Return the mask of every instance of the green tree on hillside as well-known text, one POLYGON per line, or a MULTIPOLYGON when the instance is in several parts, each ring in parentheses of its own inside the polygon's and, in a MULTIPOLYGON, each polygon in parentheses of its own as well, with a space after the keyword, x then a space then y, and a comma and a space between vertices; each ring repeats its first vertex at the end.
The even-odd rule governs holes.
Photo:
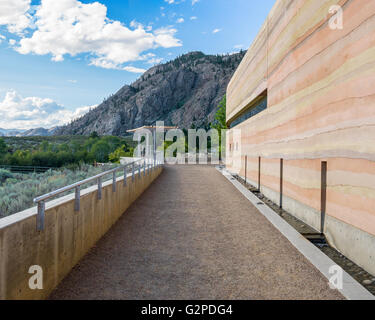
POLYGON ((110 145, 107 143, 103 141, 99 140, 98 142, 94 144, 92 148, 91 153, 96 161, 98 162, 105 163, 109 161, 108 157, 111 151, 110 145))
POLYGON ((10 148, 4 141, 4 139, 0 139, 0 165, 27 166, 60 167, 69 165, 73 167, 82 163, 86 163, 91 164, 95 161, 100 162, 108 162, 109 154, 113 152, 121 147, 122 149, 117 156, 132 156, 132 151, 128 144, 123 138, 112 136, 105 136, 96 138, 91 137, 73 141, 69 141, 65 140, 61 143, 49 142, 49 138, 43 138, 39 145, 29 145, 25 144, 15 148, 14 145, 10 148), (128 153, 123 155, 123 152, 128 153))
POLYGON ((48 141, 43 141, 40 146, 40 150, 44 152, 46 152, 52 149, 51 148, 51 147, 48 141))
POLYGON ((224 95, 218 106, 218 110, 215 115, 215 119, 213 123, 211 124, 211 128, 217 129, 219 132, 220 134, 222 129, 227 129, 226 120, 226 95, 224 95))
POLYGON ((116 150, 109 154, 109 161, 111 161, 113 163, 119 163, 121 157, 132 157, 133 155, 133 150, 131 147, 130 150, 128 150, 126 145, 119 146, 116 150))
POLYGON ((13 178, 13 174, 10 172, 6 170, 2 169, 0 169, 0 185, 6 181, 7 179, 12 178, 13 178))
POLYGON ((99 136, 97 132, 95 131, 94 131, 90 134, 90 138, 95 138, 93 139, 99 138, 99 136))
POLYGON ((0 138, 0 157, 2 157, 6 152, 7 154, 8 148, 4 140, 0 138))
POLYGON ((219 104, 218 109, 218 110, 215 115, 215 119, 213 123, 210 124, 211 128, 218 130, 219 138, 219 144, 220 160, 222 159, 222 155, 224 150, 222 150, 222 130, 226 129, 228 128, 226 124, 226 95, 224 95, 224 96, 219 104))

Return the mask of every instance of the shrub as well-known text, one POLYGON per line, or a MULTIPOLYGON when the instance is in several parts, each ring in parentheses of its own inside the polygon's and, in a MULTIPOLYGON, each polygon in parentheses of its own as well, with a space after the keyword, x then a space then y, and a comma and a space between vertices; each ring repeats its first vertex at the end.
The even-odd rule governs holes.
POLYGON ((16 137, 11 139, 9 149, 4 141, 0 139, 0 164, 6 165, 23 166, 37 166, 58 168, 72 164, 78 164, 82 162, 91 164, 95 162, 107 162, 109 154, 113 152, 122 145, 128 146, 128 142, 123 138, 112 136, 106 136, 100 137, 94 134, 90 137, 76 137, 69 141, 65 138, 61 137, 55 137, 53 141, 51 137, 34 137, 21 139, 16 137), (28 139, 35 138, 31 140, 28 139))
MULTIPOLYGON (((0 186, 0 217, 4 217, 29 208, 35 205, 33 201, 34 198, 41 195, 55 190, 95 175, 115 167, 115 165, 108 165, 100 167, 96 167, 84 164, 74 170, 65 169, 55 170, 50 170, 41 174, 36 173, 26 174, 13 174, 13 178, 7 180, 4 184, 0 186)), ((93 182, 84 186, 84 188, 96 183, 93 182)), ((65 193, 67 194, 73 192, 73 191, 65 193)), ((1 170, 3 173, 5 170, 1 170)), ((118 174, 122 174, 120 171, 118 174)), ((110 177, 107 178, 109 181, 110 177)))
POLYGON ((12 178, 13 178, 13 174, 10 172, 6 170, 2 169, 0 169, 0 183, 4 183, 7 179, 12 178))

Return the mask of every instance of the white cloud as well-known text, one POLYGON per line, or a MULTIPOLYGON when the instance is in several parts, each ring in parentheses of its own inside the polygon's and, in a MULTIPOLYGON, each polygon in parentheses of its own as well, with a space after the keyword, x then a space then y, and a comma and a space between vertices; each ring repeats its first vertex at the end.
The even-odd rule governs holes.
POLYGON ((184 18, 180 18, 178 19, 177 19, 176 23, 184 23, 185 19, 184 21, 184 18))
POLYGON ((234 48, 235 49, 241 49, 245 46, 242 44, 237 44, 239 45, 235 45, 234 48))
POLYGON ((77 80, 69 80, 67 81, 74 84, 78 82, 77 80))
POLYGON ((140 23, 135 20, 132 20, 130 23, 130 27, 140 29, 145 29, 147 31, 152 31, 152 29, 153 29, 151 25, 147 26, 144 26, 144 25, 140 23))
POLYGON ((147 71, 146 69, 138 68, 131 66, 127 66, 123 68, 123 70, 134 73, 143 73, 147 71))
POLYGON ((91 110, 97 107, 99 105, 93 105, 89 106, 84 106, 80 107, 73 111, 67 110, 66 109, 63 113, 68 117, 69 121, 66 121, 64 118, 61 123, 62 124, 64 124, 80 117, 84 115, 90 111, 91 110))
POLYGON ((195 20, 199 19, 195 16, 193 16, 189 18, 191 19, 189 20, 195 20))
MULTIPOLYGON (((186 1, 184 0, 163 0, 167 3, 170 4, 174 4, 178 5, 176 4, 180 4, 186 1)), ((162 6, 162 10, 164 9, 162 6)))
POLYGON ((4 39, 5 41, 6 39, 6 37, 0 34, 0 45, 4 39))
POLYGON ((154 31, 155 38, 154 41, 157 46, 160 46, 165 48, 169 48, 181 46, 181 42, 175 38, 173 37, 176 32, 177 34, 177 29, 176 29, 169 27, 163 27, 154 31))
POLYGON ((86 106, 78 108, 74 111, 69 110, 60 104, 48 98, 30 97, 24 98, 15 91, 8 91, 2 101, 0 101, 0 127, 8 129, 13 128, 27 129, 39 127, 49 128, 57 125, 61 125, 83 115, 96 106, 86 106))
POLYGON ((192 4, 193 6, 201 0, 192 0, 192 4))
POLYGON ((131 66, 122 66, 104 58, 96 58, 91 61, 90 65, 97 66, 95 67, 100 67, 105 69, 109 69, 122 70, 134 73, 143 73, 147 71, 144 69, 138 68, 131 66))
POLYGON ((211 32, 214 34, 215 34, 222 31, 222 29, 217 29, 219 28, 215 29, 211 32))
POLYGON ((52 61, 63 61, 65 55, 75 56, 79 54, 87 53, 91 55, 90 64, 101 67, 126 70, 135 69, 131 67, 127 68, 123 65, 128 62, 142 60, 142 52, 160 47, 167 48, 182 46, 181 41, 175 37, 177 30, 171 27, 164 27, 151 32, 151 27, 145 27, 133 20, 130 24, 130 29, 118 21, 114 21, 107 18, 107 7, 99 2, 85 4, 77 0, 42 0, 34 15, 36 29, 30 37, 23 37, 19 42, 19 46, 15 49, 22 54, 34 54, 41 55, 52 54, 52 61))
POLYGON ((165 59, 161 58, 153 58, 149 60, 148 59, 147 63, 152 64, 158 64, 160 63, 165 59))
POLYGON ((30 22, 30 15, 26 12, 28 12, 30 8, 31 0, 0 0, 0 25, 6 25, 9 31, 13 33, 20 33, 29 26, 30 22))
POLYGON ((147 59, 157 56, 153 53, 148 53, 146 54, 141 57, 143 61, 144 60, 148 60, 147 59))

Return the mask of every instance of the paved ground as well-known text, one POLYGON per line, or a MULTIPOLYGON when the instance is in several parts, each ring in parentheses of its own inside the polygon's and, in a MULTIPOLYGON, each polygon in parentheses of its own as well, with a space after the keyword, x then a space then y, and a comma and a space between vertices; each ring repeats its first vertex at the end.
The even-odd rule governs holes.
POLYGON ((326 279, 231 185, 215 168, 207 166, 167 166, 162 174, 72 271, 49 298, 54 299, 342 299, 341 294, 328 288, 326 279))

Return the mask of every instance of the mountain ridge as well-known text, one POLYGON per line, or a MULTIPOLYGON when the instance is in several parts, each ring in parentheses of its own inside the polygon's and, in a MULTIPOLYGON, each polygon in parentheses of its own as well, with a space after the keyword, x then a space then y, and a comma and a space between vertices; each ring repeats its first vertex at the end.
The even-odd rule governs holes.
POLYGON ((245 51, 228 55, 206 55, 198 50, 186 54, 166 63, 157 65, 151 68, 132 84, 124 86, 98 106, 78 119, 56 129, 53 135, 88 135, 95 131, 101 135, 125 135, 127 130, 147 125, 151 125, 158 121, 164 121, 166 125, 175 125, 182 128, 199 127, 204 127, 213 121, 219 103, 226 91, 227 86, 234 72, 244 56, 245 51))
POLYGON ((40 127, 39 128, 25 129, 6 129, 0 128, 0 136, 6 137, 17 136, 15 137, 35 136, 52 136, 58 128, 59 127, 53 127, 48 129, 40 127))

